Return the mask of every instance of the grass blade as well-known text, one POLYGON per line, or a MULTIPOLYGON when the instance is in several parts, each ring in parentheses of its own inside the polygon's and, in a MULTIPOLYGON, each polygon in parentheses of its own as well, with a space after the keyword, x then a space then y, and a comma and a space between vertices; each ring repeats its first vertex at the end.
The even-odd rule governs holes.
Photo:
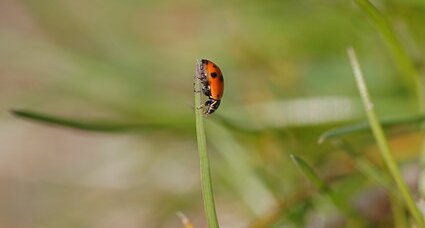
POLYGON ((329 190, 329 189, 325 181, 320 178, 310 165, 307 164, 304 160, 297 156, 293 154, 290 155, 290 156, 293 162, 299 169, 308 180, 321 192, 325 191, 325 192, 329 190))
POLYGON ((76 129, 89 131, 110 132, 137 131, 135 130, 147 130, 162 129, 166 127, 166 126, 160 124, 152 123, 111 123, 110 121, 106 122, 92 121, 87 121, 77 120, 45 114, 28 110, 17 109, 11 111, 12 114, 18 117, 48 124, 55 125, 72 128, 76 129))
MULTIPOLYGON (((414 91, 415 98, 420 113, 425 115, 425 86, 421 72, 415 61, 408 54, 385 17, 369 0, 355 0, 355 2, 372 20, 376 25, 382 36, 386 41, 397 66, 402 74, 405 83, 408 87, 409 91, 414 91)), ((419 191, 423 198, 425 195, 425 172, 424 168, 421 168, 419 180, 419 191)), ((422 167, 425 167, 425 137, 422 143, 420 163, 422 167)), ((423 125, 420 127, 424 128, 425 126, 423 125)))
POLYGON ((402 177, 398 166, 390 151, 390 149, 381 125, 380 124, 374 110, 373 104, 370 99, 366 85, 364 81, 360 66, 357 59, 353 48, 348 48, 347 51, 356 81, 362 100, 372 131, 383 158, 388 168, 391 175, 394 179, 401 193, 401 195, 406 205, 414 219, 418 227, 425 227, 425 223, 423 219, 422 215, 419 210, 412 197, 411 193, 402 177))
POLYGON ((402 78, 405 83, 407 89, 412 92, 412 96, 413 94, 417 100, 419 110, 423 113, 424 107, 423 101, 424 99, 424 89, 420 80, 420 74, 409 56, 398 39, 392 28, 382 13, 368 0, 355 0, 355 2, 371 19, 376 25, 383 38, 384 38, 389 48, 397 66, 402 74, 401 73, 402 78))
MULTIPOLYGON (((362 122, 360 123, 352 124, 332 129, 325 132, 320 136, 318 142, 322 143, 327 140, 331 139, 338 138, 348 135, 357 133, 370 132, 371 128, 368 122, 362 122)), ((397 126, 406 127, 410 127, 420 129, 418 126, 425 120, 425 116, 415 116, 413 117, 409 117, 390 120, 385 120, 380 122, 380 125, 384 128, 388 128, 397 126)))
POLYGON ((337 197, 324 180, 321 179, 314 170, 309 164, 299 157, 293 154, 290 155, 290 156, 293 162, 299 169, 303 174, 309 181, 311 183, 317 188, 320 193, 326 195, 336 207, 343 211, 348 215, 348 216, 353 215, 351 211, 344 207, 337 197))
POLYGON ((343 204, 341 200, 340 201, 334 191, 332 191, 326 182, 320 178, 311 166, 298 156, 291 154, 290 156, 293 162, 310 182, 318 189, 320 193, 329 198, 332 203, 342 212, 346 215, 347 223, 347 227, 363 227, 364 225, 358 215, 350 208, 343 204))
MULTIPOLYGON (((216 212, 214 199, 213 192, 213 188, 210 171, 210 164, 208 156, 206 140, 204 124, 204 117, 202 109, 196 108, 202 106, 201 92, 194 92, 195 102, 195 111, 196 129, 198 148, 199 155, 200 161, 201 183, 204 205, 209 227, 212 228, 218 228, 219 225, 216 212)), ((201 87, 200 82, 196 77, 201 74, 200 70, 200 66, 201 62, 198 60, 196 67, 196 74, 195 78, 194 83, 194 87, 195 91, 200 91, 201 87)))

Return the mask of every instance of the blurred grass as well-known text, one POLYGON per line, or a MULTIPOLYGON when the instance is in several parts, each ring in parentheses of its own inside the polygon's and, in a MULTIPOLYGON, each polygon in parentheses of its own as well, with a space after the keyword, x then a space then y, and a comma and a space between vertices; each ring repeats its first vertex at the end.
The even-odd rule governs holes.
POLYGON ((318 176, 318 175, 310 165, 298 156, 292 154, 290 156, 293 162, 310 183, 319 191, 320 195, 327 197, 334 205, 334 206, 340 210, 340 212, 345 214, 348 223, 344 225, 353 227, 360 226, 364 226, 361 220, 359 220, 357 215, 352 211, 350 207, 346 207, 346 204, 340 199, 323 179, 318 176))
POLYGON ((168 131, 172 130, 171 125, 166 125, 159 123, 114 123, 110 120, 101 122, 99 121, 86 121, 70 119, 44 114, 26 110, 21 110, 17 109, 11 111, 12 114, 18 117, 35 121, 41 122, 47 124, 57 125, 63 127, 75 128, 76 129, 88 131, 109 132, 117 132, 138 131, 142 131, 163 130, 165 127, 168 131))
POLYGON ((400 42, 393 30, 392 26, 389 23, 384 15, 368 0, 355 0, 356 4, 365 12, 366 12, 376 25, 387 44, 388 45, 395 63, 398 67, 401 72, 400 76, 404 79, 404 81, 406 88, 412 91, 412 100, 417 100, 418 109, 420 113, 424 113, 424 101, 425 95, 423 82, 420 79, 420 74, 416 68, 415 69, 414 63, 411 59, 403 46, 400 42))
POLYGON ((207 58, 219 63, 226 81, 226 89, 220 109, 206 121, 208 141, 218 213, 223 227, 283 227, 338 226, 339 220, 338 211, 305 188, 290 160, 289 154, 296 154, 303 158, 332 189, 344 205, 358 214, 353 220, 375 227, 392 227, 398 220, 392 219, 392 200, 382 200, 374 194, 363 194, 388 183, 379 179, 386 173, 373 142, 368 125, 360 124, 363 119, 361 105, 344 49, 348 43, 355 46, 364 71, 368 73, 367 84, 375 102, 378 116, 389 135, 393 151, 412 190, 416 191, 415 172, 408 174, 410 164, 416 165, 422 132, 417 130, 423 121, 411 92, 416 90, 415 78, 406 75, 409 67, 414 67, 422 77, 425 30, 423 25, 425 6, 422 1, 373 1, 390 32, 383 35, 372 18, 353 1, 244 1, 218 1, 213 4, 196 0, 172 1, 96 1, 6 0, 0 2, 0 104, 2 123, 0 130, 1 186, 0 227, 109 227, 181 227, 175 211, 184 211, 196 227, 205 227, 198 175, 192 95, 193 64, 197 58, 207 58), (15 107, 21 117, 56 125, 49 128, 16 120, 7 113, 15 107), (341 140, 351 146, 356 155, 340 152, 346 148, 326 143, 318 145, 317 141, 322 134, 330 142, 341 140), (398 49, 391 41, 395 36, 403 49, 402 57, 410 58, 410 64, 394 55, 398 49), (92 131, 90 133, 62 130, 60 126, 92 131), (98 134, 111 131, 116 134, 98 134))
MULTIPOLYGON (((323 133, 319 138, 318 143, 322 143, 328 140, 336 138, 340 138, 347 135, 359 133, 370 132, 372 131, 368 122, 362 122, 357 124, 347 125, 329 130, 323 133)), ((417 116, 413 117, 409 117, 390 120, 381 121, 381 126, 386 129, 388 129, 392 127, 401 128, 405 129, 405 131, 416 131, 420 130, 420 126, 425 119, 425 116, 417 116)))
POLYGON ((374 104, 370 98, 368 90, 364 80, 364 76, 355 52, 353 48, 349 47, 347 51, 353 71, 354 76, 361 96, 366 114, 374 136, 376 142, 379 148, 384 161, 388 169, 390 174, 395 182, 406 206, 414 219, 417 226, 420 227, 425 227, 425 222, 422 213, 419 209, 415 201, 411 192, 401 174, 398 164, 394 158, 390 149, 389 145, 382 127, 379 122, 379 120, 374 110, 374 104))
MULTIPOLYGON (((324 192, 326 193, 330 192, 330 190, 328 186, 316 173, 304 160, 295 155, 290 156, 293 162, 304 175, 312 184, 312 185, 316 187, 318 191, 324 192)), ((329 194, 330 198, 338 205, 338 201, 334 198, 332 194, 329 194)))

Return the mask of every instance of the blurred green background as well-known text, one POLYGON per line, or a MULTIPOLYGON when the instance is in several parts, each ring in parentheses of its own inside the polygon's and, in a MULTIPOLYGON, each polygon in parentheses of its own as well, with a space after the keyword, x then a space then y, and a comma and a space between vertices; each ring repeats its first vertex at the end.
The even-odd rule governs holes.
MULTIPOLYGON (((385 41, 372 21, 354 2, 333 0, 209 1, 192 0, 174 1, 127 0, 123 1, 43 0, 0 0, 0 7, 0 215, 0 227, 182 227, 175 212, 183 211, 197 227, 206 227, 201 194, 193 109, 193 78, 196 59, 206 58, 215 62, 223 71, 226 88, 220 109, 206 120, 217 210, 221 227, 339 227, 345 224, 345 218, 332 203, 316 192, 301 175, 291 161, 289 154, 297 154, 309 162, 321 176, 329 182, 343 203, 360 214, 359 219, 369 226, 387 227, 393 225, 389 203, 384 191, 354 168, 351 158, 328 142, 317 144, 319 136, 328 129, 365 119, 364 113, 345 50, 351 44, 357 51, 375 107, 380 117, 389 118, 418 115, 417 108, 385 41), (25 121, 9 114, 11 108, 22 108, 82 121, 98 121, 102 123, 153 124, 150 128, 141 127, 134 131, 92 132, 25 121)), ((418 0, 381 0, 372 2, 387 18, 395 33, 417 68, 421 71, 425 42, 425 2, 418 0)), ((414 186, 421 138, 419 132, 410 132, 391 136, 391 147, 414 186)), ((366 133, 347 138, 355 149, 382 168, 372 136, 366 133)))

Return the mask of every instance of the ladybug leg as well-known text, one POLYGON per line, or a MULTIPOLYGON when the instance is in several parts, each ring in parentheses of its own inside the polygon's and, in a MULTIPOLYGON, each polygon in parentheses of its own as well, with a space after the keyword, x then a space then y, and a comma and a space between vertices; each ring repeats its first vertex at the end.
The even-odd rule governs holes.
POLYGON ((206 104, 201 104, 201 105, 197 107, 197 110, 201 109, 208 106, 209 105, 208 102, 208 101, 204 103, 206 104))
POLYGON ((203 104, 197 107, 198 110, 203 108, 206 107, 210 106, 213 102, 210 100, 208 100, 204 103, 206 104, 203 104))
POLYGON ((212 100, 208 100, 210 101, 208 109, 206 110, 204 114, 206 114, 206 115, 214 113, 218 108, 221 102, 222 101, 218 100, 210 99, 212 100))
POLYGON ((206 106, 206 109, 204 113, 204 115, 205 115, 209 114, 211 107, 212 103, 213 105, 213 100, 207 100, 204 105, 205 108, 206 106))
POLYGON ((208 106, 212 104, 214 102, 211 100, 207 100, 204 105, 204 106, 208 106))

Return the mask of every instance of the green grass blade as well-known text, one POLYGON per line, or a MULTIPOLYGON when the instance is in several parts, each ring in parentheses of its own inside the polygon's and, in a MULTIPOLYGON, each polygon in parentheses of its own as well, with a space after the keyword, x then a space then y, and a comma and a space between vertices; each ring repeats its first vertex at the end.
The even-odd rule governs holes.
POLYGON ((109 121, 99 122, 101 121, 85 121, 55 116, 51 115, 28 110, 17 109, 11 111, 12 114, 18 117, 48 124, 55 125, 72 128, 89 131, 112 132, 132 131, 141 130, 151 130, 165 128, 165 126, 160 124, 150 123, 112 123, 109 121))
MULTIPOLYGON (((216 212, 213 192, 213 188, 210 171, 210 164, 208 156, 206 140, 204 123, 204 119, 203 110, 196 107, 201 107, 202 103, 202 94, 199 92, 194 92, 195 102, 195 111, 196 129, 198 148, 199 155, 200 161, 201 183, 204 205, 209 227, 212 228, 218 228, 219 225, 216 212)), ((195 78, 195 82, 194 85, 195 91, 200 91, 201 88, 200 81, 195 78)), ((196 76, 200 75, 200 61, 198 61, 196 67, 196 76)))
MULTIPOLYGON (((360 123, 352 124, 332 129, 325 132, 320 136, 318 142, 321 143, 325 142, 326 140, 338 138, 348 135, 357 133, 370 132, 371 130, 369 122, 362 122, 360 123)), ((386 120, 379 122, 383 128, 388 128, 397 126, 404 127, 409 127, 419 130, 420 128, 420 124, 425 121, 425 116, 415 116, 411 117, 408 117, 390 120, 386 120)))
POLYGON ((328 198, 340 211, 346 215, 347 223, 347 227, 363 227, 364 225, 359 216, 350 208, 343 204, 343 203, 331 189, 325 181, 321 179, 310 165, 298 156, 291 154, 290 156, 293 162, 299 169, 308 180, 318 189, 320 193, 328 198))
POLYGON ((290 155, 290 156, 293 162, 298 168, 300 171, 308 180, 311 183, 317 188, 320 193, 328 197, 334 205, 348 215, 348 216, 353 215, 351 211, 344 207, 333 191, 332 192, 330 188, 325 181, 321 179, 311 166, 309 164, 299 157, 293 154, 290 155))
MULTIPOLYGON (((372 20, 374 22, 388 45, 394 60, 399 69, 402 74, 403 79, 408 87, 409 91, 414 92, 416 96, 415 98, 420 113, 425 115, 425 86, 420 68, 415 64, 415 60, 409 56, 399 39, 397 37, 388 21, 382 13, 368 0, 355 0, 355 2, 372 20)), ((420 164, 421 162, 421 167, 419 185, 419 190, 423 198, 425 195, 425 167, 425 137, 422 141, 420 164)))
POLYGON ((290 156, 293 162, 298 168, 305 177, 321 192, 325 192, 329 190, 329 189, 325 181, 320 178, 310 165, 302 159, 299 157, 293 154, 290 155, 290 156))
POLYGON ((402 74, 401 73, 402 78, 405 83, 407 89, 411 91, 418 103, 419 110, 423 113, 424 109, 424 103, 423 105, 424 97, 424 89, 420 80, 420 72, 416 69, 414 64, 397 37, 388 21, 382 13, 368 0, 355 0, 355 2, 371 19, 376 25, 379 31, 386 42, 389 48, 397 66, 402 74))
POLYGON ((370 99, 366 85, 364 81, 363 75, 359 64, 353 48, 348 48, 348 54, 355 78, 369 122, 374 136, 383 158, 388 168, 391 175, 394 179, 401 193, 401 195, 406 205, 414 219, 418 227, 425 227, 425 223, 421 214, 417 206, 414 201, 410 191, 407 186, 406 182, 402 178, 399 168, 395 160, 392 155, 387 141, 382 127, 379 122, 374 110, 373 104, 370 99))
POLYGON ((10 112, 17 117, 46 124, 53 125, 87 131, 110 132, 110 133, 121 132, 137 132, 161 130, 174 130, 180 132, 188 132, 187 127, 181 125, 155 122, 137 123, 127 123, 120 121, 111 120, 105 121, 99 121, 79 120, 57 116, 33 111, 29 110, 19 109, 15 109, 10 112))

